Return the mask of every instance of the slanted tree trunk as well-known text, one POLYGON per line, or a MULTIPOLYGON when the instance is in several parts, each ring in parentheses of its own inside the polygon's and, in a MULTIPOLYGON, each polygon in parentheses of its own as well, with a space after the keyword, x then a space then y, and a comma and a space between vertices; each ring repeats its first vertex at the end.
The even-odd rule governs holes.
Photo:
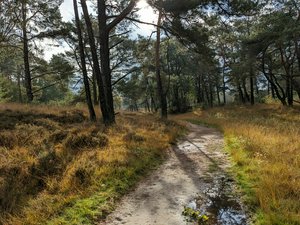
POLYGON ((270 79, 269 84, 270 82, 271 92, 272 98, 275 99, 275 94, 274 85, 271 83, 275 83, 273 82, 273 78, 271 75, 270 79))
POLYGON ((221 100, 219 90, 219 85, 216 85, 216 92, 218 101, 218 105, 221 105, 221 100))
POLYGON ((91 21, 90 19, 88 10, 87 5, 85 0, 81 0, 81 2, 84 18, 86 25, 91 52, 93 64, 94 72, 97 80, 99 96, 100 108, 102 113, 102 117, 104 124, 108 125, 110 124, 108 121, 109 115, 109 111, 108 106, 107 97, 105 89, 106 83, 102 75, 99 63, 99 61, 97 53, 97 49, 96 47, 94 34, 91 21))
POLYGON ((91 59, 89 54, 86 54, 87 57, 90 64, 92 68, 92 85, 93 95, 93 99, 94 105, 98 105, 99 101, 97 89, 98 85, 96 73, 94 67, 92 60, 93 59, 91 59))
POLYGON ((91 95, 89 81, 86 66, 85 55, 84 46, 83 42, 81 29, 80 25, 80 21, 78 11, 77 0, 73 0, 74 10, 76 24, 77 30, 78 39, 79 45, 79 49, 80 55, 81 65, 83 76, 84 85, 85 89, 86 99, 89 111, 90 119, 92 121, 96 121, 96 116, 93 105, 91 95))
POLYGON ((161 76, 160 60, 160 56, 161 32, 160 28, 162 20, 162 12, 163 11, 159 10, 159 13, 157 25, 157 37, 155 49, 155 57, 156 71, 156 75, 157 85, 158 95, 160 99, 161 114, 161 118, 163 119, 167 119, 167 102, 163 87, 161 76))
POLYGON ((22 16, 22 28, 23 50, 24 70, 25 74, 24 72, 25 80, 24 78, 25 83, 25 87, 26 91, 27 99, 28 102, 32 102, 33 100, 32 81, 30 68, 29 57, 29 50, 27 32, 27 14, 26 1, 24 0, 22 0, 21 10, 22 16))
MULTIPOLYGON (((280 101, 281 101, 282 105, 286 106, 287 105, 286 101, 286 97, 285 93, 283 89, 278 82, 276 78, 272 72, 272 67, 273 66, 269 65, 269 69, 268 73, 267 73, 265 65, 265 54, 267 49, 266 48, 263 52, 262 61, 262 71, 268 81, 271 85, 271 89, 276 93, 276 95, 280 101), (281 93, 279 92, 281 91, 281 93), (280 88, 280 91, 279 90, 280 88)), ((272 95, 274 94, 273 92, 272 95)), ((272 61, 271 59, 270 61, 272 61)), ((274 96, 275 98, 275 95, 274 96)))

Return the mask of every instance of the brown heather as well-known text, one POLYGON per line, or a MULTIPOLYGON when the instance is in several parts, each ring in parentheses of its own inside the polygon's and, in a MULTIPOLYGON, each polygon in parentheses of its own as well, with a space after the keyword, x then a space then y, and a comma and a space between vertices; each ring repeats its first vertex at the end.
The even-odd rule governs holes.
POLYGON ((92 224, 97 220, 106 216, 108 212, 112 210, 117 199, 124 194, 143 176, 162 161, 169 146, 175 140, 179 129, 175 124, 163 124, 153 116, 136 113, 121 113, 117 118, 117 124, 108 129, 99 123, 93 124, 87 121, 87 111, 76 108, 64 108, 45 106, 32 106, 16 104, 1 104, 0 109, 0 224, 92 224))

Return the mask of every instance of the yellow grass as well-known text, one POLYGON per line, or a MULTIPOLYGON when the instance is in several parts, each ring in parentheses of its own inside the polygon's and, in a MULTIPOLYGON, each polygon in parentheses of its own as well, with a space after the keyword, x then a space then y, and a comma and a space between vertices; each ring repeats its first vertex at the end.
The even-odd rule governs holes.
POLYGON ((166 150, 175 139, 180 128, 172 123, 163 123, 153 116, 136 113, 121 113, 117 118, 117 125, 107 129, 101 123, 95 124, 89 123, 86 118, 87 114, 86 110, 74 107, 65 108, 44 106, 35 106, 12 104, 0 105, 0 224, 11 224, 15 225, 22 224, 92 224, 107 215, 114 207, 115 202, 133 186, 142 177, 151 169, 156 167, 164 158, 166 150))
POLYGON ((193 113, 177 116, 176 119, 184 119, 192 122, 212 125, 217 127, 224 132, 226 141, 226 148, 230 153, 235 166, 234 171, 237 175, 238 181, 246 195, 246 199, 250 205, 256 211, 256 224, 266 224, 270 225, 281 224, 300 224, 300 111, 296 109, 283 108, 277 105, 260 105, 253 107, 250 106, 217 108, 205 111, 198 110, 193 113))

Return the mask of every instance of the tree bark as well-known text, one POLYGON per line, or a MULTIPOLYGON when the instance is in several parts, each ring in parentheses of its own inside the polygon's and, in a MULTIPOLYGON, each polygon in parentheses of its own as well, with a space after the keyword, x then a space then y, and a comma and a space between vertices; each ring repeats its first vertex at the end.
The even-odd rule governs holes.
POLYGON ((242 87, 243 85, 244 95, 245 97, 247 102, 250 102, 250 97, 247 90, 246 84, 246 80, 244 79, 243 78, 242 87))
POLYGON ((23 99, 21 87, 21 74, 22 70, 18 67, 17 75, 17 79, 18 93, 19 102, 22 103, 23 103, 23 99))
POLYGON ((294 101, 293 100, 293 91, 292 78, 290 70, 291 66, 292 65, 288 62, 289 60, 287 58, 285 59, 283 51, 284 51, 281 46, 279 48, 281 57, 281 61, 282 65, 284 68, 286 74, 285 78, 286 82, 286 93, 288 104, 289 106, 293 106, 294 101))
MULTIPOLYGON (((266 48, 263 52, 262 59, 262 71, 264 75, 270 84, 271 85, 272 95, 275 99, 275 94, 276 93, 276 95, 280 101, 281 101, 282 105, 287 106, 286 99, 285 93, 283 89, 277 81, 275 76, 274 76, 272 72, 272 68, 270 64, 268 74, 265 67, 265 54, 267 49, 266 48), (279 91, 279 90, 279 88, 282 94, 282 96, 279 91)), ((270 61, 272 61, 271 59, 270 61)))
MULTIPOLYGON (((93 64, 94 72, 97 80, 99 96, 100 108, 102 113, 102 117, 104 124, 109 125, 110 125, 109 120, 110 115, 107 96, 106 83, 105 79, 103 77, 103 72, 105 71, 101 71, 98 58, 97 51, 94 34, 91 21, 89 15, 88 9, 85 0, 81 0, 81 3, 84 17, 88 34, 89 43, 90 45, 93 64)), ((113 113, 113 118, 114 116, 114 111, 113 113)), ((114 123, 114 119, 113 122, 111 123, 114 123)), ((103 22, 106 23, 106 21, 103 22)), ((105 8, 104 11, 105 13, 105 8)), ((109 60, 109 55, 108 58, 109 60)))
POLYGON ((222 89, 223 93, 223 102, 225 106, 226 104, 226 87, 225 72, 225 66, 223 66, 223 72, 222 70, 223 80, 223 91, 222 89))
POLYGON ((245 103, 244 95, 239 81, 238 82, 238 87, 239 99, 240 103, 245 103))
POLYGON ((251 105, 254 105, 255 104, 254 93, 254 74, 252 65, 251 64, 250 71, 250 101, 251 105))
POLYGON ((29 58, 29 50, 27 32, 27 14, 26 1, 24 0, 22 2, 21 8, 22 14, 22 30, 23 48, 23 56, 24 64, 25 86, 27 98, 28 103, 33 101, 32 82, 30 67, 29 58))
POLYGON ((163 119, 167 119, 167 104, 166 97, 164 91, 161 77, 160 58, 160 53, 161 35, 161 31, 160 27, 162 22, 162 12, 163 11, 159 10, 159 13, 157 25, 157 36, 155 50, 155 55, 156 73, 157 87, 158 95, 160 99, 161 114, 161 118, 163 119))
POLYGON ((103 116, 104 123, 107 125, 111 125, 115 123, 114 101, 113 97, 112 88, 111 76, 110 59, 109 35, 111 30, 116 26, 132 11, 136 4, 138 0, 131 0, 127 7, 117 16, 115 18, 111 23, 107 23, 106 7, 106 0, 97 0, 98 16, 99 35, 100 49, 100 56, 101 66, 103 78, 104 89, 106 104, 106 112, 103 116))
MULTIPOLYGON (((98 81, 96 74, 92 60, 93 59, 91 59, 89 54, 86 54, 87 57, 90 64, 92 68, 92 85, 93 95, 93 99, 94 105, 98 105, 99 101, 97 88, 98 89, 99 87, 98 83, 97 79, 98 81)), ((87 50, 86 51, 87 53, 87 50)))
POLYGON ((78 37, 81 65, 83 75, 84 87, 85 87, 86 99, 89 111, 90 119, 92 122, 96 121, 96 116, 92 101, 91 95, 90 88, 87 71, 86 67, 85 54, 82 36, 82 30, 81 32, 80 21, 78 11, 77 0, 73 0, 74 11, 78 37))

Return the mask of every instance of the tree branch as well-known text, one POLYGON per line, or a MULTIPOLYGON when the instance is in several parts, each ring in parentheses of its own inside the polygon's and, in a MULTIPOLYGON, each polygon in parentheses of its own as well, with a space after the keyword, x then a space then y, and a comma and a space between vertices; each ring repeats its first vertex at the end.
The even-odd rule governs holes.
POLYGON ((131 0, 129 4, 113 21, 107 25, 108 32, 109 31, 110 31, 116 26, 125 18, 126 18, 128 14, 132 11, 135 6, 136 6, 137 0, 131 0))

